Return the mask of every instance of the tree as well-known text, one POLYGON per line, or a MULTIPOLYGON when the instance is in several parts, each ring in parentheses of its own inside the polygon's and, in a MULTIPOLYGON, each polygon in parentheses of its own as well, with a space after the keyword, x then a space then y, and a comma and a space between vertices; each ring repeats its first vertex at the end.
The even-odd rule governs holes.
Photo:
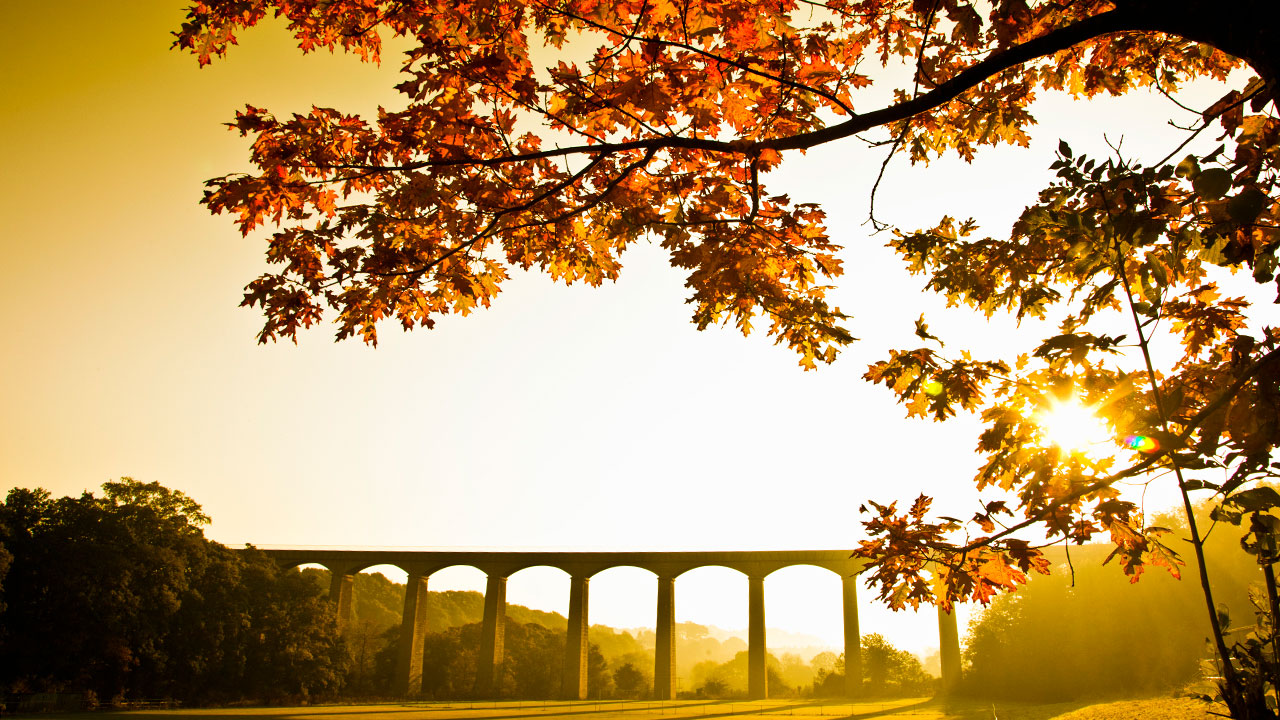
POLYGON ((206 521, 182 494, 126 479, 104 485, 105 497, 52 498, 43 490, 13 489, 0 510, 7 533, 3 540, 15 558, 5 586, 8 609, 3 616, 5 652, 0 674, 7 682, 19 682, 35 689, 91 689, 104 699, 147 688, 152 679, 164 676, 168 659, 164 646, 166 625, 191 589, 191 568, 205 565, 198 523, 206 521))
POLYGON ((895 696, 914 696, 931 694, 935 688, 933 678, 925 673, 920 660, 910 652, 896 648, 877 632, 861 638, 864 678, 863 686, 869 693, 895 696))
MULTIPOLYGON (((1088 547, 1072 553, 1077 569, 1073 579, 1064 574, 1036 579, 1016 593, 998 596, 970 625, 965 650, 965 691, 977 695, 1041 702, 1130 695, 1148 696, 1176 692, 1196 679, 1208 629, 1196 597, 1197 587, 1158 575, 1129 588, 1123 578, 1099 566, 1103 547, 1088 547)), ((1243 597, 1243 587, 1227 587, 1218 571, 1215 586, 1219 598, 1228 588, 1243 597)), ((1233 601, 1233 608, 1246 609, 1233 601)))
MULTIPOLYGON (((1015 594, 1000 595, 970 623, 964 655, 966 692, 985 696, 1048 702, 1094 697, 1117 697, 1125 694, 1150 695, 1185 687, 1203 673, 1204 639, 1211 633, 1197 588, 1161 572, 1132 587, 1123 576, 1099 565, 1109 549, 1101 544, 1050 553, 1054 563, 1072 567, 1071 572, 1039 577, 1015 594)), ((1205 538, 1206 559, 1212 570, 1219 616, 1233 620, 1227 637, 1241 638, 1253 621, 1252 602, 1259 573, 1255 560, 1240 550, 1242 530, 1223 526, 1205 538)), ((1152 523, 1185 534, 1186 519, 1172 514, 1154 518, 1152 523)), ((1209 526, 1214 506, 1209 502, 1196 505, 1198 523, 1209 526)))
POLYGON ((836 656, 832 653, 826 652, 814 657, 812 662, 816 672, 813 687, 815 697, 840 697, 846 695, 844 654, 836 656))
POLYGON ((870 577, 891 606, 989 600, 1048 567, 1037 543, 1109 537, 1123 570, 1134 578, 1152 563, 1177 574, 1184 563, 1166 533, 1114 489, 1121 479, 1162 479, 1177 485, 1230 710, 1237 717, 1274 716, 1260 701, 1268 686, 1280 693, 1280 669, 1236 667, 1217 619, 1191 494, 1211 492, 1224 507, 1218 518, 1254 527, 1251 549, 1268 573, 1280 495, 1259 490, 1280 428, 1280 339, 1222 289, 1223 274, 1246 267, 1260 284, 1276 275, 1280 209, 1275 200, 1280 123, 1275 114, 1280 73, 1272 0, 945 0, 709 1, 482 0, 429 7, 397 0, 206 0, 193 6, 175 42, 206 64, 270 12, 286 19, 304 51, 340 48, 377 61, 383 33, 403 37, 410 47, 404 67, 405 107, 368 120, 323 107, 283 120, 250 105, 232 125, 253 141, 254 172, 211 179, 204 201, 213 212, 231 213, 244 234, 273 221, 266 259, 279 268, 249 283, 243 303, 265 312, 261 341, 291 337, 333 311, 339 335, 375 342, 380 320, 430 328, 438 317, 489 305, 512 267, 542 269, 558 279, 596 284, 618 276, 620 252, 641 238, 655 238, 688 275, 695 324, 733 323, 747 334, 762 317, 769 333, 811 369, 854 339, 825 295, 843 262, 816 206, 765 191, 765 175, 790 153, 880 128, 886 148, 918 162, 952 151, 967 159, 985 144, 1028 144, 1032 99, 1048 89, 1089 97, 1151 86, 1171 95, 1194 78, 1222 82, 1225 94, 1188 129, 1188 141, 1213 126, 1223 148, 1144 162, 1124 155, 1088 159, 1062 142, 1053 181, 1004 238, 980 238, 973 223, 944 218, 922 231, 897 231, 892 246, 952 304, 1058 324, 1017 358, 974 359, 964 350, 949 356, 922 316, 916 328, 923 347, 893 351, 866 376, 893 389, 912 416, 982 415, 977 487, 992 496, 970 520, 932 516, 927 496, 905 511, 874 502, 860 554, 876 563, 870 577), (1073 398, 1099 413, 1130 448, 1096 457, 1048 440, 1040 414, 1073 398), (901 75, 868 72, 878 66, 908 69, 889 104, 868 111, 861 95, 901 75), (1153 344, 1179 348, 1173 357, 1152 351, 1153 344))
POLYGON ((335 631, 328 602, 299 573, 283 573, 267 556, 253 551, 235 552, 205 539, 200 526, 209 520, 190 497, 157 484, 125 479, 104 484, 102 497, 52 498, 46 490, 12 489, 0 509, 0 539, 13 553, 12 567, 5 584, 7 609, 0 617, 0 684, 36 691, 91 691, 100 698, 174 697, 190 702, 301 697, 335 690, 340 683, 345 651, 335 631))
MULTIPOLYGON (((3 582, 12 561, 12 555, 6 550, 2 541, 0 541, 0 615, 4 612, 5 607, 4 600, 4 587, 3 582)), ((0 539, 8 536, 9 532, 4 524, 3 518, 0 518, 0 539)), ((4 637, 0 634, 0 647, 2 647, 4 637)))
POLYGON ((549 629, 539 624, 511 622, 506 627, 504 638, 505 659, 504 664, 504 696, 537 699, 553 699, 559 695, 563 664, 566 631, 549 629))
POLYGON ((615 669, 612 675, 613 682, 619 697, 630 698, 644 697, 649 691, 648 680, 642 671, 633 664, 628 662, 623 664, 615 669))
MULTIPOLYGON (((741 651, 725 662, 708 660, 697 663, 691 668, 688 678, 701 696, 747 698, 749 682, 749 652, 741 651)), ((767 685, 770 697, 783 697, 812 682, 814 674, 809 666, 794 655, 785 655, 781 660, 769 652, 766 656, 767 685)))
POLYGON ((588 690, 591 697, 598 699, 611 696, 613 691, 612 682, 612 674, 608 672, 608 662, 596 643, 589 643, 587 668, 588 680, 588 690))
POLYGON ((429 632, 425 641, 423 663, 423 693, 434 699, 462 698, 471 696, 476 675, 481 633, 481 626, 478 622, 446 629, 441 632, 429 632))
MULTIPOLYGON (((521 623, 508 616, 505 627, 503 672, 500 693, 503 697, 525 699, 553 699, 559 694, 564 655, 565 629, 547 627, 535 622, 521 623)), ((463 698, 472 696, 482 627, 482 623, 477 622, 428 633, 425 644, 423 692, 435 699, 463 698)), ((597 683, 606 663, 593 644, 587 653, 592 692, 599 692, 603 687, 597 683)))

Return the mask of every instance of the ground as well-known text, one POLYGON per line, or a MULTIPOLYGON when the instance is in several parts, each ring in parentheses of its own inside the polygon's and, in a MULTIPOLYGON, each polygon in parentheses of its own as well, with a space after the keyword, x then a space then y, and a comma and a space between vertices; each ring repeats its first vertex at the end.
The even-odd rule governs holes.
MULTIPOLYGON (((1092 704, 1076 702, 1046 705, 969 701, 946 701, 923 698, 852 703, 823 700, 716 701, 484 702, 437 702, 285 707, 115 711, 95 713, 95 720, 545 720, 571 717, 575 720, 679 720, 701 718, 761 717, 802 717, 856 720, 873 718, 915 720, 1211 720, 1211 710, 1226 711, 1187 698, 1165 698, 1092 704)), ((39 715, 44 720, 84 716, 39 715)))

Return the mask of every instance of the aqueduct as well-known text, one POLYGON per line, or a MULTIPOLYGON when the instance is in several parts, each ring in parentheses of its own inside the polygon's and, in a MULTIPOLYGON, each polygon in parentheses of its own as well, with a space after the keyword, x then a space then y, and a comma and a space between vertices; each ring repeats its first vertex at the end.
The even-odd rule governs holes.
MULTIPOLYGON (((751 699, 767 698, 764 579, 776 570, 797 565, 812 565, 830 570, 842 578, 846 693, 854 697, 860 692, 861 659, 856 590, 857 575, 866 565, 846 550, 780 551, 640 552, 457 551, 439 550, 376 550, 288 548, 262 550, 285 568, 314 563, 328 568, 332 575, 331 594, 340 628, 346 625, 351 617, 355 574, 377 565, 394 565, 408 574, 401 637, 411 641, 402 643, 396 671, 396 689, 406 696, 420 693, 427 623, 428 579, 433 573, 452 566, 472 566, 487 575, 481 645, 475 687, 478 695, 493 696, 502 673, 507 577, 523 569, 538 566, 558 568, 570 576, 568 627, 561 690, 564 699, 587 699, 588 588, 591 577, 610 568, 628 566, 643 568, 657 575, 656 642, 653 695, 661 700, 676 698, 675 652, 675 579, 684 573, 705 566, 722 566, 741 571, 748 579, 748 688, 751 699)), ((952 687, 959 678, 960 664, 958 629, 954 615, 938 611, 943 688, 952 687)))

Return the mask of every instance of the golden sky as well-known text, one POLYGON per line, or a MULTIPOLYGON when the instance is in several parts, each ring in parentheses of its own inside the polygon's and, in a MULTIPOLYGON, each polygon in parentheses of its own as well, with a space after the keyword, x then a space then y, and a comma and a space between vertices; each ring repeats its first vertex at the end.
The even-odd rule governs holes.
MULTIPOLYGON (((301 56, 276 26, 246 33, 228 58, 205 69, 168 47, 184 13, 181 0, 6 2, 0 3, 0 135, 5 161, 0 180, 0 320, 7 336, 0 359, 0 476, 14 484, 72 495, 124 474, 184 490, 214 517, 210 537, 231 544, 652 549, 852 548, 860 536, 857 504, 935 494, 962 516, 972 511, 975 424, 906 421, 888 394, 860 381, 866 365, 889 347, 912 347, 911 320, 928 311, 932 326, 999 349, 1018 339, 1012 325, 943 312, 868 233, 866 198, 881 157, 852 142, 788 161, 769 189, 826 205, 833 235, 849 249, 837 303, 854 315, 852 334, 865 339, 832 367, 801 373, 793 357, 761 336, 743 339, 730 330, 694 331, 680 278, 653 246, 628 252, 622 280, 604 289, 556 286, 541 276, 515 276, 490 310, 406 336, 388 328, 377 351, 352 342, 334 344, 328 326, 307 333, 297 345, 257 346, 257 314, 237 307, 242 286, 262 270, 260 239, 241 239, 227 217, 210 217, 199 203, 204 179, 245 168, 246 142, 221 126, 246 102, 283 114, 319 105, 367 113, 380 103, 394 106, 395 58, 380 70, 342 56, 301 56)), ((1138 122, 1125 147, 1167 147, 1148 97, 1091 109, 1054 99, 1031 150, 990 151, 971 167, 945 160, 925 170, 896 163, 879 200, 880 215, 909 227, 930 225, 941 215, 976 216, 997 233, 1033 198, 1061 135, 1078 147, 1101 147, 1101 130, 1124 118, 1138 122)), ((798 569, 769 582, 769 625, 839 639, 839 581, 823 571, 798 569)), ((708 570, 678 587, 677 618, 733 628, 746 625, 746 583, 708 570)), ((652 581, 619 572, 617 581, 593 583, 592 621, 625 626, 652 625, 652 581)), ((909 650, 937 644, 932 614, 890 616, 863 596, 863 632, 881 631, 909 650)), ((553 571, 531 570, 512 579, 510 601, 564 612, 568 584, 553 571)), ((481 579, 461 571, 432 585, 478 586, 481 579)))

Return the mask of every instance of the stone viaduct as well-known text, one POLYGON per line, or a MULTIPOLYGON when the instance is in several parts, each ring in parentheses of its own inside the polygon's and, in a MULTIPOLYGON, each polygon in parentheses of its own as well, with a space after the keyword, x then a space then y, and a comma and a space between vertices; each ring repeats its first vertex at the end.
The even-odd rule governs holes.
MULTIPOLYGON (((475 688, 480 697, 495 697, 502 671, 507 578, 518 571, 535 566, 551 566, 570 575, 568 627, 561 691, 563 699, 587 699, 588 586, 591 577, 613 567, 629 566, 643 568, 657 575, 656 642, 653 695, 660 700, 676 698, 675 627, 675 580, 685 572, 705 566, 724 566, 741 572, 748 577, 748 688, 751 699, 767 698, 764 579, 774 571, 799 564, 826 568, 842 578, 847 695, 856 696, 860 691, 861 659, 856 590, 857 575, 866 563, 852 558, 848 550, 665 552, 591 552, 289 549, 262 549, 285 568, 318 563, 332 573, 331 594, 340 628, 349 623, 355 574, 375 565, 393 565, 408 573, 401 636, 412 641, 402 644, 396 670, 396 691, 408 696, 421 692, 429 578, 434 573, 451 566, 471 566, 487 574, 481 644, 475 688)), ((959 678, 960 660, 957 623, 953 614, 938 612, 943 689, 951 688, 959 678)))

